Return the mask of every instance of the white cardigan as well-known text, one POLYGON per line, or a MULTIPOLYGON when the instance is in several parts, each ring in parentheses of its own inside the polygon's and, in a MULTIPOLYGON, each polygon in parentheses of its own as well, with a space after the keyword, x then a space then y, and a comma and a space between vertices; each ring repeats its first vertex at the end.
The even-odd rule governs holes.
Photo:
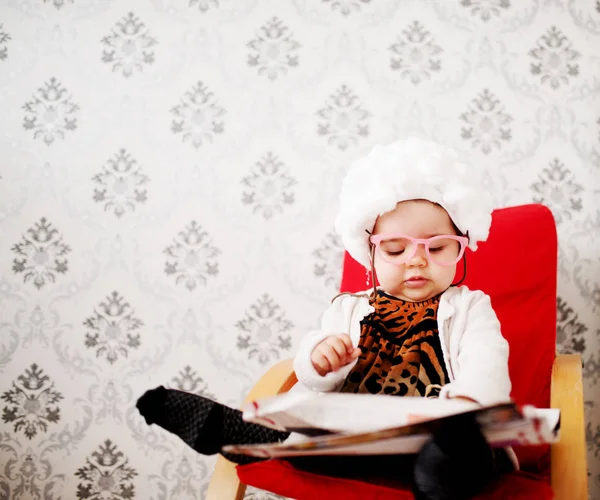
MULTIPOLYGON (((450 288, 441 295, 438 310, 438 327, 444 360, 450 380, 441 390, 440 397, 465 396, 485 405, 510 401, 511 384, 508 371, 508 343, 501 334, 499 322, 487 295, 480 291, 471 291, 465 286, 450 288)), ((339 369, 322 376, 317 373, 311 362, 311 354, 316 345, 328 336, 343 333, 349 334, 355 347, 358 345, 361 332, 360 321, 375 310, 368 301, 368 291, 358 294, 344 294, 337 297, 323 315, 321 329, 310 332, 302 341, 294 361, 294 368, 299 382, 295 390, 310 390, 318 392, 331 392, 338 391, 357 360, 339 369)))

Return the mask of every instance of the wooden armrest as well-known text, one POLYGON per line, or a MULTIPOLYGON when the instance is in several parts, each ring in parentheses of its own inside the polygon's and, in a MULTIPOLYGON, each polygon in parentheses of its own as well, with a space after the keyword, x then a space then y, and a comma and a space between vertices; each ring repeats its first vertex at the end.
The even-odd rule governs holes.
MULTIPOLYGON (((245 494, 246 486, 239 481, 236 469, 236 465, 219 454, 207 491, 206 500, 242 500, 245 494)), ((289 390, 297 381, 295 373, 293 369, 293 359, 287 359, 279 362, 269 369, 266 373, 251 390, 244 401, 251 401, 289 391, 289 390)))
POLYGON ((297 383, 297 378, 293 368, 293 359, 287 359, 279 362, 270 368, 267 372, 253 387, 245 399, 246 402, 282 393, 287 392, 297 383))
POLYGON ((561 420, 560 441, 551 447, 551 480, 555 500, 588 500, 586 448, 583 398, 582 360, 580 355, 557 355, 554 362, 552 374, 551 397, 551 407, 561 409, 561 420))

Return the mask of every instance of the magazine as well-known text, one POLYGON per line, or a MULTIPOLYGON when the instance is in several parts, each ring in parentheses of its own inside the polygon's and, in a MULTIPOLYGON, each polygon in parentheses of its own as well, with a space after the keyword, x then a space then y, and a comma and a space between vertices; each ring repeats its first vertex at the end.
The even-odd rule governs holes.
POLYGON ((325 394, 309 393, 288 393, 252 402, 245 406, 243 415, 245 420, 292 433, 289 439, 282 443, 225 446, 223 450, 228 452, 266 458, 320 455, 376 455, 417 453, 430 436, 443 424, 444 420, 460 414, 473 413, 491 447, 499 447, 554 443, 559 439, 560 421, 560 411, 556 409, 540 409, 508 403, 484 406, 468 401, 453 399, 429 399, 417 397, 399 397, 329 393, 325 394))

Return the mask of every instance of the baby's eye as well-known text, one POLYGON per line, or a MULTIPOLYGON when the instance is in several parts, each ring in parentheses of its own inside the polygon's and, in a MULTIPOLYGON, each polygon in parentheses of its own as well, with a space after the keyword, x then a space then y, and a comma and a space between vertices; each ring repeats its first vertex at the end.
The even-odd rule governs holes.
POLYGON ((429 248, 430 252, 439 252, 445 249, 446 247, 444 244, 443 246, 433 247, 431 247, 429 248))
POLYGON ((404 251, 404 249, 396 249, 392 250, 385 250, 385 253, 390 256, 396 256, 401 255, 404 251))

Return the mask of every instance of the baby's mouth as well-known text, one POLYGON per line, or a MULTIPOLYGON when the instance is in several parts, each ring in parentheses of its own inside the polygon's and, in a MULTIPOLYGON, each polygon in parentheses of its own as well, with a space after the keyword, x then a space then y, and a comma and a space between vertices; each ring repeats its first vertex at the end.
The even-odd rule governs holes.
POLYGON ((423 286, 428 282, 427 278, 426 278, 422 276, 415 276, 408 278, 405 282, 406 285, 413 288, 418 288, 423 286))

